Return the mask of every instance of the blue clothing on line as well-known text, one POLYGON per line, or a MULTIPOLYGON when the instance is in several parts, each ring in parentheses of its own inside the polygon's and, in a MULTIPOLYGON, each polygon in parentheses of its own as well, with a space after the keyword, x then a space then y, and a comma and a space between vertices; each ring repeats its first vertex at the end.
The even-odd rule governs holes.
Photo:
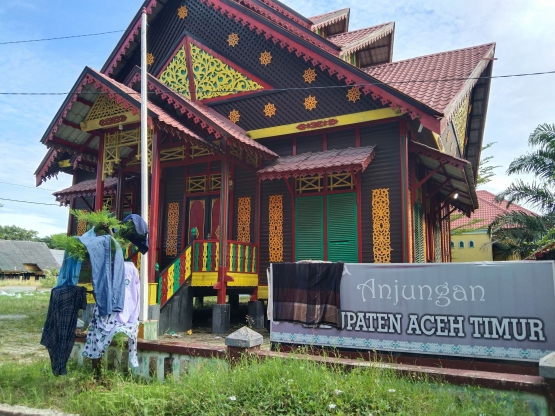
POLYGON ((135 235, 128 237, 129 241, 131 241, 139 250, 142 254, 146 254, 148 251, 148 227, 146 223, 140 215, 134 214, 130 214, 121 222, 125 223, 132 220, 135 230, 135 235))
POLYGON ((65 251, 62 266, 59 272, 57 282, 56 288, 67 286, 76 286, 78 282, 82 263, 82 261, 74 258, 68 255, 67 251, 65 251))
POLYGON ((92 269, 92 280, 95 299, 99 309, 100 317, 113 313, 121 312, 123 309, 125 297, 124 262, 122 251, 118 243, 111 236, 107 235, 97 237, 92 234, 87 233, 78 238, 86 247, 90 258, 92 269), (112 265, 111 241, 113 240, 116 246, 115 255, 112 265))

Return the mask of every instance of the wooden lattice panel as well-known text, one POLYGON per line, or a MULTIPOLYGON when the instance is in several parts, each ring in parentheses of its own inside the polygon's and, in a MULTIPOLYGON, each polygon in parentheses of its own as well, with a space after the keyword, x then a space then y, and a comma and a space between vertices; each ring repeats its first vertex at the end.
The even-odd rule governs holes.
POLYGON ((258 155, 249 152, 247 153, 246 154, 246 162, 256 167, 258 167, 259 159, 258 155))
POLYGON ((193 68, 196 96, 198 100, 230 95, 240 92, 252 91, 264 88, 257 83, 195 45, 191 44, 191 56, 193 68))
POLYGON ((468 117, 469 105, 469 97, 467 97, 457 112, 454 117, 454 124, 457 135, 460 150, 464 155, 464 147, 466 139, 467 121, 468 117))
POLYGON ((274 195, 269 197, 269 259, 271 263, 283 262, 283 195, 274 195))
POLYGON ((113 195, 105 195, 103 198, 103 207, 106 207, 107 210, 110 211, 114 208, 114 200, 113 195))
POLYGON ((210 190, 212 191, 216 191, 221 189, 221 176, 220 174, 210 175, 210 190))
POLYGON ((204 176, 196 176, 188 177, 187 180, 187 192, 189 193, 206 192, 207 190, 207 176, 203 175, 204 176))
POLYGON ((250 242, 250 238, 251 232, 250 233, 251 213, 251 197, 242 197, 238 199, 237 226, 237 241, 242 242, 250 242))
POLYGON ((353 177, 352 173, 346 173, 328 174, 327 179, 328 177, 328 190, 345 189, 354 189, 354 184, 353 177))
POLYGON ((391 246, 390 223, 390 209, 389 188, 384 188, 382 189, 376 189, 372 191, 372 210, 373 232, 373 245, 374 263, 391 263, 391 246))
POLYGON ((314 176, 300 177, 296 179, 296 192, 298 193, 317 192, 321 192, 323 189, 322 181, 323 177, 320 175, 316 175, 314 176))
POLYGON ((184 160, 186 157, 186 147, 184 146, 179 146, 181 147, 177 147, 168 149, 161 149, 160 152, 160 161, 163 162, 171 161, 176 160, 184 160))
POLYGON ((86 231, 86 221, 82 220, 80 221, 78 221, 77 228, 77 235, 79 236, 83 235, 86 231))
POLYGON ((110 98, 108 94, 100 94, 87 115, 84 121, 86 122, 92 120, 109 118, 118 115, 120 115, 126 112, 126 109, 114 99, 110 98))
POLYGON ((189 84, 187 63, 186 60, 186 51, 184 46, 182 46, 163 72, 160 77, 160 81, 173 90, 176 91, 190 99, 191 98, 189 84))
POLYGON ((212 155, 212 153, 208 150, 204 148, 197 146, 192 145, 190 148, 191 155, 190 156, 192 159, 212 155))
POLYGON ((237 147, 232 145, 231 147, 230 145, 230 153, 231 155, 240 159, 242 158, 242 152, 241 148, 237 147))
MULTIPOLYGON (((140 128, 122 131, 119 130, 111 134, 105 134, 104 147, 103 170, 102 172, 103 180, 108 176, 113 174, 115 165, 119 164, 121 160, 120 155, 121 148, 126 147, 140 146, 140 128)), ((152 167, 152 150, 154 130, 149 127, 147 134, 147 146, 148 166, 152 167)), ((129 166, 140 163, 140 153, 139 151, 133 160, 126 164, 129 166)))
POLYGON ((179 209, 180 205, 178 202, 168 203, 167 226, 166 251, 166 256, 177 256, 177 249, 178 231, 180 210, 179 209))

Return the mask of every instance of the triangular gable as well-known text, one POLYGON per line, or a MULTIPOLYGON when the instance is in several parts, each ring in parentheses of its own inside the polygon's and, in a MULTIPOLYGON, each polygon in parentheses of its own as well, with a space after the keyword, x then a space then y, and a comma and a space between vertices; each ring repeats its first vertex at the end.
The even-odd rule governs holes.
POLYGON ((350 8, 342 9, 315 16, 309 18, 313 23, 311 30, 326 37, 340 33, 343 33, 348 31, 349 24, 350 8))
MULTIPOLYGON (((157 78, 168 87, 190 99, 203 101, 216 99, 221 97, 246 95, 257 91, 273 89, 270 85, 227 59, 205 47, 187 35, 171 55, 166 65, 159 73, 157 78)), ((240 40, 236 34, 230 34, 227 42, 232 49, 240 40)))

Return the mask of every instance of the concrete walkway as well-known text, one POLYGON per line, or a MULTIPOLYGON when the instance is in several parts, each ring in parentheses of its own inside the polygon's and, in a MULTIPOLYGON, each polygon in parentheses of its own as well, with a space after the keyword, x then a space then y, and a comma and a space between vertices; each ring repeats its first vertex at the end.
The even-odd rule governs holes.
POLYGON ((71 414, 63 413, 48 409, 34 409, 21 406, 13 406, 4 404, 0 404, 0 415, 21 416, 76 416, 80 416, 71 414))

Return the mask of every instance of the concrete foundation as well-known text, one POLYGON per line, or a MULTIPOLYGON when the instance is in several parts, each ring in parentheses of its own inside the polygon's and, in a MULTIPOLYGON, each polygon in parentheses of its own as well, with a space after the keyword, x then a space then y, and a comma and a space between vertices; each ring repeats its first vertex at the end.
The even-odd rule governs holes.
POLYGON ((212 314, 212 333, 218 335, 227 335, 230 330, 230 316, 231 306, 228 304, 217 304, 213 305, 212 314))
POLYGON ((192 328, 193 306, 193 288, 189 286, 181 286, 178 290, 164 306, 160 310, 159 315, 158 334, 161 335, 168 332, 186 332, 192 328))
POLYGON ((249 317, 248 322, 249 326, 255 329, 260 329, 264 328, 265 318, 264 307, 263 302, 259 301, 248 301, 248 315, 249 317))

